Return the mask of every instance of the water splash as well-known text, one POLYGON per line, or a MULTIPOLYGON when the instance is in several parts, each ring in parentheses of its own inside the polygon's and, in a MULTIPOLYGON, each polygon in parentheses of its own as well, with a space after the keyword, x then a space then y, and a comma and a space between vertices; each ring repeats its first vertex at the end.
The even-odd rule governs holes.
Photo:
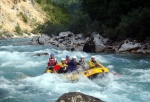
POLYGON ((76 52, 72 52, 64 50, 60 50, 54 47, 42 46, 24 44, 20 43, 24 40, 26 42, 31 40, 29 39, 10 39, 6 41, 2 41, 0 48, 0 89, 1 93, 0 101, 9 102, 28 102, 32 101, 41 102, 41 101, 48 102, 55 102, 58 98, 60 96, 65 93, 74 91, 77 92, 81 92, 101 99, 107 102, 120 102, 124 101, 129 102, 148 102, 150 99, 150 87, 149 89, 150 82, 149 78, 150 72, 150 57, 138 57, 134 55, 127 55, 105 54, 94 53, 76 52), (48 60, 49 56, 34 56, 38 53, 42 53, 46 52, 49 54, 54 53, 56 58, 60 61, 61 58, 67 55, 71 56, 76 55, 79 61, 80 55, 84 55, 87 62, 89 61, 91 56, 95 55, 98 61, 102 63, 105 66, 109 68, 112 73, 110 73, 104 78, 99 77, 93 80, 89 80, 87 77, 80 76, 78 81, 71 81, 66 79, 63 75, 47 74, 43 74, 46 68, 47 58, 48 60), (119 76, 113 74, 118 72, 119 76))

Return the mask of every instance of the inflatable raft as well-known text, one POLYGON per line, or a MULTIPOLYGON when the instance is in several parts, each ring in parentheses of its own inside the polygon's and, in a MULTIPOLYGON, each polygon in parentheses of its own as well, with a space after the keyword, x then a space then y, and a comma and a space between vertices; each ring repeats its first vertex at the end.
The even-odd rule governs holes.
MULTIPOLYGON (((75 70, 74 72, 66 73, 58 73, 55 71, 51 69, 50 68, 45 71, 45 73, 49 73, 62 74, 68 79, 73 80, 77 80, 79 75, 80 77, 82 75, 87 77, 91 79, 96 78, 98 74, 99 75, 103 75, 109 72, 109 69, 103 66, 100 68, 96 68, 88 69, 85 71, 79 71, 75 70)), ((56 67, 55 65, 53 69, 57 69, 60 67, 56 65, 56 67)))

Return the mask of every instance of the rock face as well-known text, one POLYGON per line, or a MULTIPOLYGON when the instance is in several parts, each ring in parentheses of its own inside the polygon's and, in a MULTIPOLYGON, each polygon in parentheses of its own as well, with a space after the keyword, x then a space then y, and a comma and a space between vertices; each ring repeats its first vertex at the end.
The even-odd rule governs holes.
POLYGON ((66 93, 61 96, 56 102, 105 102, 101 100, 92 96, 86 95, 82 93, 76 92, 68 92, 70 93, 66 93))
POLYGON ((0 0, 0 29, 6 31, 10 32, 10 33, 15 31, 15 26, 16 28, 18 24, 22 30, 32 31, 33 29, 36 25, 34 24, 39 23, 41 24, 45 22, 45 18, 46 18, 45 14, 42 13, 44 12, 40 12, 39 7, 37 10, 37 6, 34 0, 0 0), (27 21, 24 20, 26 19, 22 17, 26 17, 27 21))

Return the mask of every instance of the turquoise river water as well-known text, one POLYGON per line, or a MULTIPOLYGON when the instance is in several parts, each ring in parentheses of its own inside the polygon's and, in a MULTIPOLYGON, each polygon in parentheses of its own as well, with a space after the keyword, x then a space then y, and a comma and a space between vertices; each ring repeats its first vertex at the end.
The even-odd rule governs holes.
POLYGON ((150 56, 142 55, 118 54, 94 53, 76 52, 72 52, 52 47, 40 45, 31 45, 28 43, 32 40, 29 38, 24 38, 22 39, 14 39, 0 40, 0 102, 55 102, 63 94, 69 92, 79 92, 96 97, 104 101, 109 102, 150 102, 150 56), (95 55, 97 60, 105 66, 113 73, 109 73, 105 78, 97 78, 93 80, 90 80, 85 77, 81 77, 77 82, 72 82, 63 77, 55 74, 43 74, 46 68, 47 62, 49 57, 48 55, 40 56, 33 56, 37 53, 44 53, 42 52, 54 53, 57 59, 59 60, 67 54, 71 56, 76 55, 78 59, 81 55, 85 56, 86 61, 88 61, 92 55, 95 55), (114 72, 118 73, 120 75, 113 75, 114 72))

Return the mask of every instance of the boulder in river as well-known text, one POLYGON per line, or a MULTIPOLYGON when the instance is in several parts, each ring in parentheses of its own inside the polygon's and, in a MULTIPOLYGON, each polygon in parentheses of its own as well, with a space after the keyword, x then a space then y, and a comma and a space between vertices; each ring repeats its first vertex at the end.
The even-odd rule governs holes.
POLYGON ((126 40, 119 46, 118 51, 118 52, 122 52, 127 51, 138 49, 141 47, 140 43, 132 42, 128 40, 126 40))
POLYGON ((61 96, 60 97, 56 102, 105 102, 101 100, 92 96, 87 95, 79 92, 68 92, 70 93, 66 93, 61 96))

